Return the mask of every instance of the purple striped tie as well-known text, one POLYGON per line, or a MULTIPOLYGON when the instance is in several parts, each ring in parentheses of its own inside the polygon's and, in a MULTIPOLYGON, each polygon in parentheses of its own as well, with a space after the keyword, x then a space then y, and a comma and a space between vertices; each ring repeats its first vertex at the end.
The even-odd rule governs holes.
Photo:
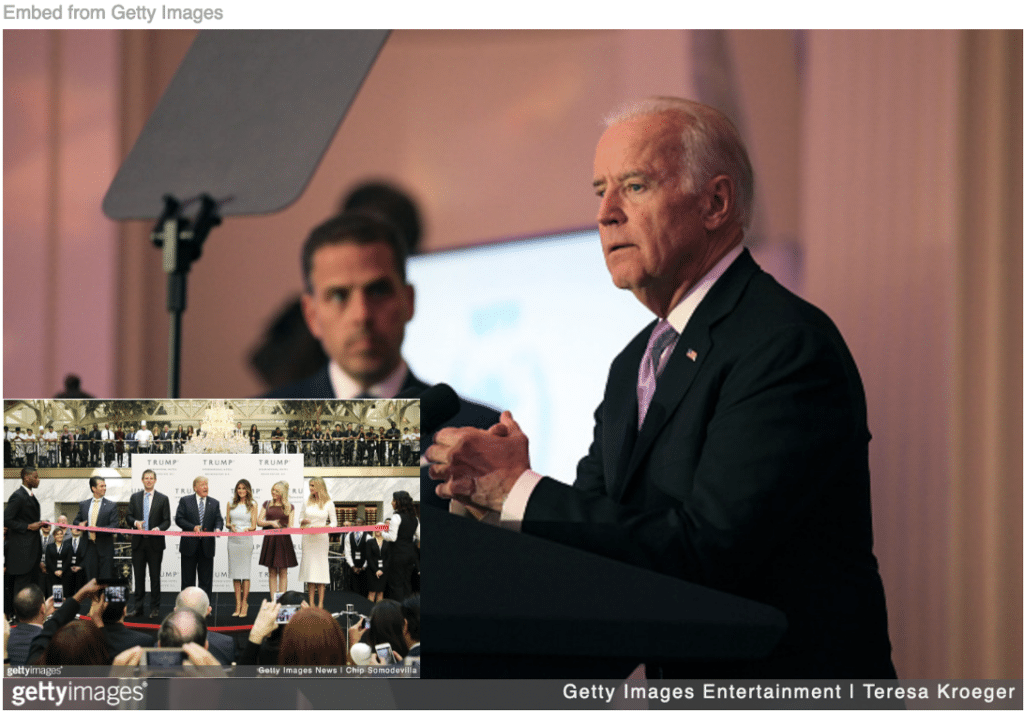
POLYGON ((679 335, 667 320, 662 320, 658 324, 651 335, 641 363, 637 387, 639 423, 638 428, 642 428, 648 409, 652 401, 656 386, 656 379, 661 373, 668 358, 663 356, 673 348, 679 335))

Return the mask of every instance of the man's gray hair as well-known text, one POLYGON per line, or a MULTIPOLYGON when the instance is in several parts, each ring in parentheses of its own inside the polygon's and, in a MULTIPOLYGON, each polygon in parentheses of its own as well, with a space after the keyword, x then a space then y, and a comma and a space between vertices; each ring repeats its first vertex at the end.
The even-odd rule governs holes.
POLYGON ((736 190, 736 217, 745 228, 749 228, 753 212, 754 180, 752 167, 744 144, 736 128, 724 113, 712 107, 691 100, 675 97, 657 96, 620 106, 604 118, 606 127, 644 116, 660 114, 673 114, 681 120, 681 166, 685 189, 690 192, 700 189, 714 176, 724 174, 731 178, 736 190))
POLYGON ((198 615, 202 618, 205 618, 209 610, 209 598, 207 594, 203 589, 194 586, 183 589, 178 595, 175 602, 175 610, 190 610, 198 615))

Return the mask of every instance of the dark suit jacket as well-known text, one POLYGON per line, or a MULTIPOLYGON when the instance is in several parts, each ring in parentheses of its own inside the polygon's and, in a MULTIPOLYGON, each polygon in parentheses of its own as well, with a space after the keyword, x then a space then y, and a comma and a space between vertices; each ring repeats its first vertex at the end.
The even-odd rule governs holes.
POLYGON ((129 628, 121 623, 104 624, 103 631, 111 658, 125 650, 134 646, 151 647, 156 645, 155 637, 140 631, 129 628))
POLYGON ((10 575, 22 575, 28 572, 33 566, 37 566, 42 558, 42 543, 39 532, 28 529, 28 525, 40 521, 40 506, 37 498, 28 494, 20 482, 18 489, 13 492, 4 510, 4 526, 8 529, 6 539, 8 545, 5 560, 6 572, 10 575))
POLYGON ((69 573, 71 565, 71 555, 72 547, 70 542, 64 540, 59 551, 55 542, 50 543, 46 548, 44 555, 46 569, 49 576, 54 576, 54 582, 64 583, 69 573), (59 579, 54 575, 58 570, 62 570, 62 574, 59 579), (57 565, 59 559, 61 566, 57 565))
POLYGON ((68 550, 69 562, 70 566, 84 567, 84 563, 88 547, 91 543, 85 531, 78 539, 78 547, 77 554, 74 550, 74 540, 69 531, 65 539, 65 544, 68 550))
MULTIPOLYGON (((34 664, 43 654, 56 632, 62 627, 75 619, 80 610, 80 603, 72 597, 66 599, 62 606, 56 609, 54 613, 47 619, 38 635, 33 638, 30 645, 27 663, 34 664)), ((85 614, 89 611, 87 607, 85 614)))
MULTIPOLYGON (((100 511, 97 516, 96 527, 109 528, 119 528, 119 521, 116 503, 104 497, 101 501, 100 511)), ((113 556, 114 545, 114 534, 110 533, 97 532, 95 541, 89 541, 96 545, 100 556, 113 556)), ((80 502, 80 509, 72 524, 89 526, 89 514, 93 499, 90 498, 80 502)), ((83 532, 83 537, 88 537, 88 532, 83 532)))
MULTIPOLYGON (((149 519, 151 530, 167 531, 171 524, 169 500, 167 496, 154 490, 149 519)), ((128 508, 126 519, 129 528, 134 529, 136 521, 144 521, 144 491, 138 491, 131 495, 128 508)), ((131 543, 133 551, 140 545, 144 539, 150 539, 154 550, 164 550, 166 545, 164 536, 153 536, 131 535, 131 543)))
POLYGON ((41 633, 42 627, 27 623, 19 623, 16 627, 12 628, 8 642, 7 647, 8 658, 11 665, 23 665, 27 663, 28 656, 32 641, 41 633))
POLYGON ((209 650, 218 661, 224 665, 229 665, 235 660, 235 646, 234 639, 228 635, 214 631, 208 631, 207 638, 209 650))
MULTIPOLYGON (((199 517, 197 496, 193 494, 182 497, 179 502, 175 516, 175 524, 184 531, 193 531, 195 527, 199 525, 199 517)), ((199 556, 207 558, 214 558, 216 545, 214 537, 190 537, 182 536, 180 543, 180 553, 184 556, 199 556)), ((202 531, 213 531, 222 530, 224 526, 223 518, 219 509, 219 501, 207 495, 202 531)))
POLYGON ((376 576, 377 570, 384 570, 386 580, 392 549, 392 544, 387 541, 382 541, 379 547, 372 536, 365 543, 365 555, 367 576, 376 576))
POLYGON ((865 396, 857 369, 838 330, 825 314, 781 287, 744 251, 709 291, 686 326, 660 378, 642 430, 637 434, 636 374, 654 323, 645 329, 613 360, 603 402, 595 413, 595 438, 571 488, 550 479, 542 480, 530 498, 521 530, 775 606, 787 615, 790 628, 769 659, 745 665, 700 670, 692 676, 880 678, 893 677, 883 589, 873 553, 865 396))

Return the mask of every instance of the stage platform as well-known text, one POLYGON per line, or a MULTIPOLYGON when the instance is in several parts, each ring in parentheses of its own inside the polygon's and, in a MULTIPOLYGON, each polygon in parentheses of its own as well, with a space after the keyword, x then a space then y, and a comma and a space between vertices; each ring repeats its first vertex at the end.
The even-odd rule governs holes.
MULTIPOLYGON (((234 593, 214 593, 211 602, 212 611, 206 620, 208 629, 232 636, 235 640, 236 658, 244 645, 262 602, 270 598, 269 593, 251 593, 248 597, 248 614, 245 618, 231 617, 234 610, 234 593)), ((126 626, 156 636, 163 619, 173 610, 177 592, 172 593, 164 592, 161 597, 160 618, 149 618, 148 599, 146 611, 136 610, 136 616, 128 616, 125 621, 126 626)), ((330 613, 344 613, 347 604, 352 604, 355 612, 367 615, 371 612, 373 604, 365 597, 349 591, 326 591, 324 607, 330 613)), ((341 615, 338 623, 345 627, 345 618, 341 615)))

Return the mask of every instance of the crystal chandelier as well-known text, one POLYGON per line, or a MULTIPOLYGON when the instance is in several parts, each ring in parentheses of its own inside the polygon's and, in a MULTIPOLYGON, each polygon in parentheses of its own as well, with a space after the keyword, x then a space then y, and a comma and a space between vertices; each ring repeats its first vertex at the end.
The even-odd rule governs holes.
POLYGON ((237 432, 234 427, 235 419, 233 411, 225 404, 224 400, 213 400, 205 415, 200 427, 200 431, 190 440, 185 442, 182 449, 184 453, 195 454, 227 453, 240 454, 251 453, 251 445, 245 432, 237 432))

